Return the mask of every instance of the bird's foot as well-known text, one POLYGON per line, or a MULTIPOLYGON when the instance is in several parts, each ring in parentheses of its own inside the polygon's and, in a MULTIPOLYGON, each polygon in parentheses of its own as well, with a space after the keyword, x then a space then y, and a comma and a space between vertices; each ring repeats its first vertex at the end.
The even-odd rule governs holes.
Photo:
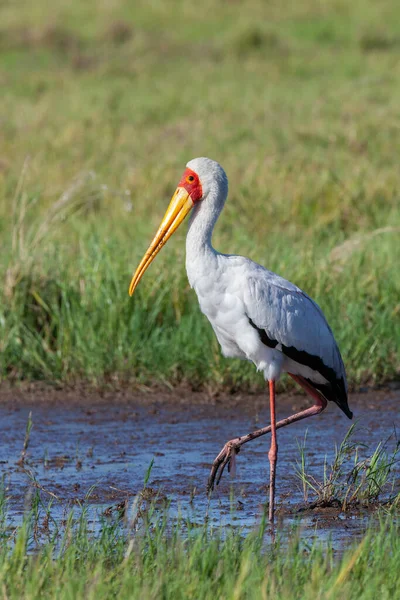
POLYGON ((238 437, 227 442, 222 449, 213 462, 213 463, 208 480, 207 487, 207 493, 209 494, 214 489, 214 485, 218 485, 221 479, 223 473, 226 466, 228 466, 228 472, 234 473, 236 464, 236 455, 240 452, 240 448, 242 444, 242 438, 238 437))

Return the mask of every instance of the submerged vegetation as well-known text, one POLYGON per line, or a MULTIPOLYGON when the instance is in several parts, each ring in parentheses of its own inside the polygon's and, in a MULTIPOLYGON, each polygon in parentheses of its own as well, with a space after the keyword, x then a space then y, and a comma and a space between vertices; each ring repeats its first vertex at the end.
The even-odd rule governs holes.
MULTIPOLYGON (((400 582, 399 481, 393 478, 399 445, 391 444, 391 449, 379 446, 372 454, 355 441, 354 426, 350 428, 332 463, 326 462, 326 474, 323 484, 306 473, 307 440, 300 447, 301 479, 322 497, 308 508, 340 506, 337 515, 344 516, 346 510, 353 509, 355 504, 375 506, 377 510, 356 517, 363 524, 339 546, 329 537, 320 536, 320 527, 304 523, 301 512, 293 512, 290 519, 280 519, 276 539, 272 539, 267 520, 267 508, 251 529, 234 526, 236 498, 231 497, 231 517, 222 525, 209 518, 197 519, 182 503, 180 512, 175 509, 176 498, 167 499, 162 490, 152 487, 152 460, 144 475, 143 486, 134 497, 125 495, 111 506, 93 505, 94 486, 88 489, 85 495, 60 509, 57 485, 43 486, 28 458, 32 421, 29 415, 23 446, 24 463, 18 462, 30 478, 30 488, 25 499, 25 514, 21 523, 18 515, 8 515, 8 493, 6 488, 0 496, 0 590, 3 598, 107 598, 116 597, 145 599, 172 598, 224 598, 325 599, 372 600, 378 597, 395 598, 400 582)), ((333 527, 347 529, 349 521, 341 521, 331 516, 333 527)), ((198 502, 191 496, 190 504, 198 502)))
POLYGON ((23 2, 16 8, 9 2, 0 7, 0 80, 2 84, 0 172, 1 281, 0 310, 0 371, 2 378, 71 381, 83 378, 92 382, 153 381, 235 388, 262 385, 251 365, 224 360, 185 277, 183 233, 170 243, 146 275, 133 301, 126 295, 131 273, 155 230, 187 160, 205 154, 223 163, 230 181, 229 199, 213 241, 220 251, 245 254, 300 285, 319 302, 331 324, 343 354, 351 383, 380 382, 398 375, 400 339, 398 256, 400 224, 398 168, 400 79, 395 76, 398 69, 400 8, 395 0, 380 5, 369 0, 345 5, 339 0, 322 3, 311 0, 287 4, 260 1, 203 3, 182 0, 126 3, 121 1, 56 3, 50 13, 45 1, 23 2))
MULTIPOLYGON (((72 512, 67 518, 62 532, 57 538, 48 535, 48 541, 38 548, 35 539, 37 517, 34 512, 26 516, 24 524, 11 532, 4 528, 4 515, 0 520, 2 543, 0 547, 0 588, 4 598, 105 598, 117 597, 145 599, 172 598, 237 598, 312 599, 317 598, 367 600, 396 597, 400 580, 398 565, 400 558, 400 543, 399 526, 392 514, 387 514, 369 528, 363 537, 343 553, 336 554, 330 542, 302 541, 298 527, 282 531, 274 544, 270 540, 264 520, 254 532, 244 538, 238 530, 210 529, 207 525, 197 528, 186 522, 171 524, 166 514, 157 518, 151 513, 138 525, 126 518, 124 527, 118 519, 103 519, 99 533, 95 535, 84 511, 78 518, 72 512)), ((48 519, 43 521, 42 529, 46 530, 48 519)))
POLYGON ((384 442, 379 442, 373 451, 355 439, 356 425, 352 424, 339 447, 336 447, 334 459, 330 465, 325 457, 324 471, 322 480, 308 472, 306 445, 307 433, 302 444, 298 444, 300 454, 296 467, 296 472, 302 484, 304 502, 314 499, 307 507, 317 507, 336 506, 343 511, 356 507, 369 507, 378 506, 381 500, 385 506, 400 507, 400 481, 398 476, 400 460, 400 442, 394 433, 384 442), (388 443, 392 442, 390 449, 388 443))
MULTIPOLYGON (((246 493, 240 484, 233 486, 226 504, 216 494, 209 500, 198 491, 188 469, 179 469, 170 479, 184 480, 185 493, 181 495, 153 468, 160 459, 156 451, 146 470, 142 458, 149 455, 148 447, 142 452, 135 428, 130 440, 139 447, 121 457, 120 447, 116 448, 110 471, 118 471, 118 460, 129 466, 125 478, 116 482, 104 476, 104 458, 99 440, 94 447, 77 444, 76 453, 62 454, 46 433, 49 415, 45 412, 44 428, 26 411, 27 420, 25 432, 21 426, 13 462, 9 461, 4 474, 4 493, 0 497, 0 595, 5 598, 141 598, 217 598, 356 599, 393 598, 400 583, 398 565, 400 559, 398 445, 394 438, 375 449, 357 442, 357 430, 351 427, 332 459, 325 458, 325 478, 320 482, 322 467, 313 471, 307 463, 316 444, 301 443, 299 460, 301 480, 310 489, 305 505, 296 505, 286 498, 278 512, 276 541, 272 541, 267 520, 267 507, 259 506, 266 496, 266 487, 253 482, 246 493), (242 521, 238 519, 253 492, 257 508, 242 521), (94 465, 100 466, 93 485, 89 475, 94 465), (26 477, 27 486, 15 487, 16 478, 26 477), (140 466, 140 477, 133 468, 132 457, 140 466), (25 517, 20 516, 23 501, 25 517), (44 437, 37 436, 36 431, 44 432, 44 437), (108 493, 111 480, 113 495, 108 493)), ((113 445, 98 421, 93 428, 106 445, 113 445)), ((107 410, 106 415, 123 440, 122 429, 107 410)), ((89 434, 79 410, 79 429, 82 436, 89 434)), ((66 419, 65 429, 73 436, 72 419, 66 419)), ((166 446, 172 455, 177 453, 177 446, 166 446)), ((62 431, 59 427, 56 435, 62 439, 62 431)))

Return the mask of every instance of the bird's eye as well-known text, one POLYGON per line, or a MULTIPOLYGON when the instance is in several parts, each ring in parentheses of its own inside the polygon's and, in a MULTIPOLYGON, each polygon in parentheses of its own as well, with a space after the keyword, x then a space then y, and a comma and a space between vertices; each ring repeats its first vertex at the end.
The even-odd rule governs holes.
POLYGON ((195 179, 193 175, 189 175, 187 178, 187 182, 190 183, 192 183, 194 180, 195 179))

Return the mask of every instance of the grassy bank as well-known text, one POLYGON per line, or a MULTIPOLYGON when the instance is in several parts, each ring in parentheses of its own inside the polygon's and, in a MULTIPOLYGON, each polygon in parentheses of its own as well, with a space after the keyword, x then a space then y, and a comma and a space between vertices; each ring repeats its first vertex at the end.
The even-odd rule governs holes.
POLYGON ((294 281, 317 300, 328 317, 340 345, 351 382, 382 381, 398 375, 400 339, 398 256, 400 227, 398 157, 400 147, 399 106, 400 7, 395 0, 378 5, 370 0, 355 2, 303 0, 291 6, 252 0, 243 3, 147 2, 58 2, 50 13, 44 0, 35 3, 3 4, 0 10, 0 80, 2 84, 0 171, 1 285, 0 306, 0 372, 3 378, 71 381, 83 378, 94 382, 132 380, 147 383, 156 380, 174 384, 187 379, 194 385, 258 387, 262 382, 250 365, 222 359, 210 328, 200 313, 184 272, 184 231, 172 240, 146 275, 133 301, 126 296, 130 275, 155 230, 187 160, 206 154, 222 162, 230 178, 230 197, 215 234, 214 245, 222 251, 245 254, 294 281))
POLYGON ((161 519, 155 524, 144 523, 126 537, 118 524, 104 521, 101 533, 96 537, 91 534, 89 525, 84 516, 77 520, 70 516, 65 531, 59 542, 49 541, 39 548, 35 546, 34 520, 28 518, 24 526, 17 530, 11 541, 6 542, 4 534, 0 552, 0 582, 2 598, 75 598, 104 598, 117 597, 145 599, 158 598, 223 598, 326 599, 371 600, 375 598, 395 598, 400 583, 398 567, 400 556, 400 542, 399 529, 393 517, 389 516, 367 532, 363 538, 340 556, 335 553, 330 544, 303 543, 297 530, 282 532, 282 538, 272 545, 263 527, 244 538, 238 532, 188 528, 183 536, 179 525, 169 529, 168 519, 161 519))

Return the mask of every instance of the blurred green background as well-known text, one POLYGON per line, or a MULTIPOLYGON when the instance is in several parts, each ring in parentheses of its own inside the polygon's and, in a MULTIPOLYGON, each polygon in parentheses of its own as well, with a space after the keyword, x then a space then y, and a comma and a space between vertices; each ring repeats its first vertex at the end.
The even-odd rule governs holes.
POLYGON ((299 285, 320 303, 340 345, 351 383, 386 381, 400 375, 400 212, 399 208, 400 92, 400 4, 395 0, 301 0, 295 4, 261 0, 168 1, 124 2, 120 0, 35 2, 3 0, 0 5, 0 225, 1 229, 0 372, 3 378, 120 384, 163 382, 168 386, 183 382, 210 390, 256 388, 264 384, 251 365, 222 359, 211 329, 200 312, 184 273, 184 226, 148 271, 133 300, 127 294, 130 276, 155 231, 188 159, 208 155, 222 163, 230 180, 230 196, 215 233, 214 244, 219 251, 245 254, 299 285))

